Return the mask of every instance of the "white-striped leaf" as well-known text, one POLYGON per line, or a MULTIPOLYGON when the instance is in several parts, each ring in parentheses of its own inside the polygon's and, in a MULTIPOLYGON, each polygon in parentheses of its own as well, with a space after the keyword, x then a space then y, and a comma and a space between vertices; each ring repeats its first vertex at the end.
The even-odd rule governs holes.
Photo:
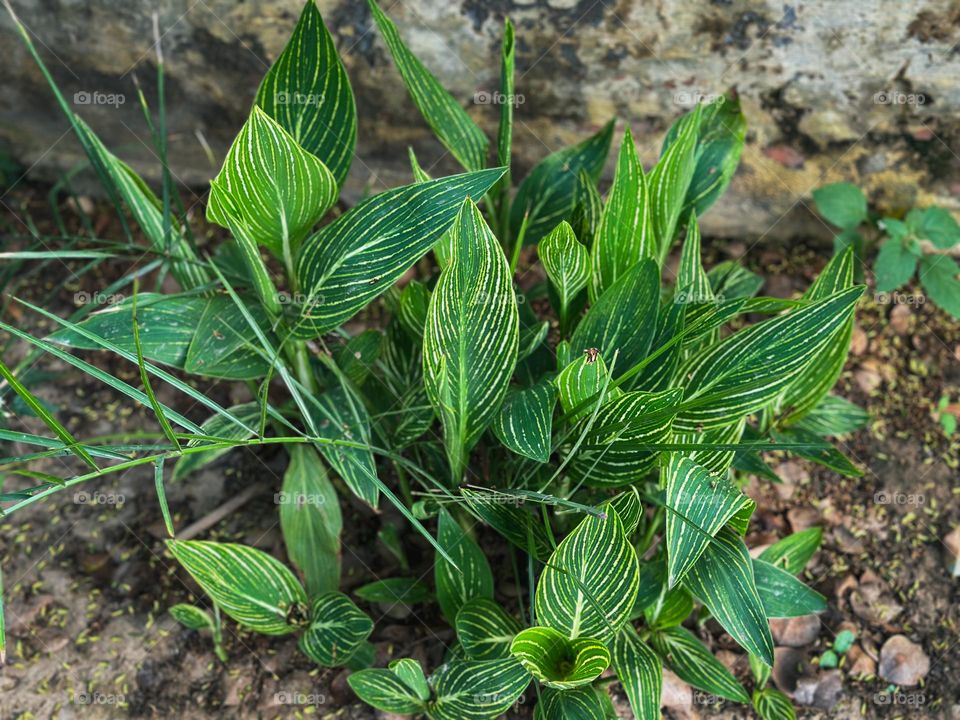
MULTIPOLYGON (((570 475, 592 487, 617 487, 635 482, 655 466, 659 453, 653 446, 666 441, 671 434, 673 421, 681 396, 679 390, 669 390, 661 393, 630 392, 606 403, 601 407, 592 426, 583 437, 576 455, 569 466, 570 475)), ((581 419, 581 424, 589 421, 581 419)))
MULTIPOLYGON (((441 270, 446 267, 453 253, 452 245, 453 241, 452 228, 448 228, 435 243, 433 251, 438 266, 441 270)), ((408 150, 413 177, 415 183, 425 183, 433 179, 420 165, 412 148, 408 150)), ((503 182, 510 172, 508 167, 502 177, 498 180, 498 184, 503 182)), ((422 327, 420 334, 422 337, 422 327)))
POLYGON ((483 598, 476 598, 465 603, 457 614, 455 624, 457 635, 465 653, 470 659, 479 660, 501 659, 510 657, 510 646, 514 638, 523 629, 518 620, 508 613, 499 605, 491 599, 483 598))
POLYGON ((507 711, 529 685, 531 677, 518 661, 511 659, 479 661, 452 661, 441 667, 430 679, 436 698, 429 704, 428 713, 432 720, 489 720, 507 711))
POLYGON ((330 592, 321 595, 313 600, 310 612, 310 623, 299 640, 298 645, 301 651, 321 666, 328 667, 336 667, 345 664, 370 635, 374 626, 373 621, 344 594, 337 592, 330 592))
POLYGON ((455 251, 450 263, 442 272, 430 300, 423 346, 424 380, 428 395, 443 424, 445 445, 453 477, 459 480, 469 452, 499 410, 514 370, 519 340, 519 317, 508 265, 500 247, 474 202, 466 200, 454 227, 455 251))
POLYGON ((562 633, 549 627, 533 627, 522 631, 512 640, 510 651, 535 678, 548 687, 564 690, 592 683, 610 664, 610 653, 605 644, 595 639, 581 636, 571 640, 562 633))
POLYGON ((197 630, 214 630, 214 621, 207 611, 199 607, 188 604, 178 604, 169 608, 168 612, 176 621, 188 629, 197 630))
POLYGON ((612 647, 612 660, 614 670, 628 698, 636 720, 660 720, 660 702, 663 682, 662 661, 640 638, 632 625, 627 624, 614 639, 612 647))
POLYGON ((503 172, 501 168, 449 177, 394 189, 368 198, 304 241, 297 269, 300 286, 307 297, 301 311, 299 334, 311 337, 335 328, 374 298, 394 284, 405 271, 431 248, 455 220, 466 197, 482 197, 503 172))
POLYGON ((466 488, 460 490, 471 511, 501 535, 519 548, 532 555, 539 560, 544 561, 551 555, 553 548, 543 524, 524 508, 520 507, 515 499, 511 502, 505 502, 505 497, 497 494, 489 495, 466 488))
POLYGON ((374 0, 369 0, 369 5, 375 21, 415 105, 443 145, 460 163, 468 171, 479 170, 486 166, 489 141, 482 131, 453 97, 440 84, 420 60, 416 58, 403 42, 394 23, 385 15, 374 0))
POLYGON ((788 572, 764 560, 754 559, 753 564, 756 586, 767 618, 788 618, 820 613, 827 611, 827 603, 825 597, 815 591, 788 572))
POLYGON ((653 219, 653 208, 647 180, 642 167, 630 129, 627 128, 621 144, 613 182, 604 206, 599 227, 592 245, 590 298, 594 301, 598 298, 631 268, 644 258, 657 258, 657 249, 653 219))
POLYGON ((864 289, 859 285, 785 314, 759 323, 731 335, 705 352, 690 358, 679 370, 677 375, 684 390, 684 407, 675 421, 679 431, 699 431, 728 424, 758 410, 777 396, 830 343, 832 334, 851 317, 856 303, 864 289))
POLYGON ((588 248, 592 246, 597 230, 600 225, 603 209, 603 201, 598 191, 596 181, 589 176, 585 171, 581 170, 579 174, 575 207, 571 217, 570 223, 578 240, 588 248))
POLYGON ((870 416, 866 411, 855 404, 841 397, 828 394, 806 415, 797 423, 796 427, 811 431, 822 437, 834 437, 846 435, 866 426, 870 421, 870 416))
MULTIPOLYGON (((241 308, 227 295, 218 294, 208 299, 199 320, 193 327, 194 333, 185 357, 183 368, 188 372, 209 377, 242 380, 250 380, 264 377, 269 370, 270 361, 261 354, 256 337, 241 308)), ((266 335, 272 337, 269 319, 260 304, 250 303, 245 307, 266 335)), ((158 330, 147 325, 144 329, 149 332, 158 330)))
POLYGON ((629 487, 601 505, 600 509, 609 508, 615 510, 623 523, 624 533, 628 538, 636 531, 643 514, 643 509, 639 492, 636 487, 629 487))
POLYGON ((254 106, 248 119, 232 144, 219 174, 212 182, 207 212, 207 220, 229 228, 228 214, 238 219, 257 242, 264 245, 278 258, 284 258, 291 267, 302 239, 336 201, 337 183, 331 171, 316 157, 299 146, 294 138, 258 106, 254 106))
POLYGON ((287 45, 262 80, 255 102, 291 135, 299 145, 322 161, 335 177, 338 185, 342 185, 351 165, 356 141, 356 107, 348 76, 337 54, 334 42, 313 0, 308 0, 287 45))
POLYGON ((306 596, 304 590, 291 571, 270 555, 253 547, 230 543, 167 540, 167 545, 173 555, 187 570, 200 586, 225 613, 242 625, 263 634, 282 635, 294 632, 298 629, 298 620, 306 617, 306 596))
MULTIPOLYGON (((202 434, 206 436, 235 440, 244 440, 253 436, 253 430, 258 424, 260 413, 260 403, 250 402, 230 407, 229 412, 247 426, 250 430, 220 414, 214 414, 201 425, 202 434)), ((177 461, 171 477, 171 482, 183 479, 192 473, 230 452, 231 448, 227 447, 184 455, 177 461)), ((192 440, 187 443, 188 448, 204 444, 203 440, 192 440)))
POLYGON ((703 691, 738 702, 747 703, 750 699, 742 686, 725 666, 711 654, 709 650, 688 629, 678 626, 654 632, 650 636, 650 642, 669 667, 685 682, 703 691))
POLYGON ((390 670, 377 668, 360 670, 349 675, 347 681, 351 688, 362 701, 380 710, 401 715, 410 715, 425 711, 425 704, 413 689, 394 672, 390 670))
POLYGON ((486 557, 481 549, 464 531, 447 510, 441 509, 439 516, 437 538, 438 543, 455 562, 456 567, 437 553, 434 572, 437 600, 450 625, 454 624, 460 610, 466 602, 479 598, 493 599, 493 575, 486 557))
POLYGON ((773 430, 769 432, 770 441, 775 444, 797 445, 789 450, 791 454, 810 460, 844 476, 854 478, 862 477, 864 473, 860 468, 837 448, 815 433, 798 427, 794 427, 781 430, 773 430))
POLYGON ((622 522, 614 510, 601 517, 587 516, 560 544, 549 560, 537 584, 535 595, 536 616, 539 623, 564 633, 569 638, 585 636, 604 642, 611 640, 628 618, 638 591, 639 581, 639 568, 634 548, 624 535, 622 522))
POLYGON ((647 354, 656 331, 660 298, 660 279, 658 265, 652 260, 646 259, 625 270, 592 305, 590 309, 577 326, 570 341, 574 353, 596 347, 609 364, 615 353, 619 352, 614 370, 615 376, 642 360, 647 354))
POLYGON ((701 108, 699 104, 694 110, 683 117, 677 124, 677 131, 673 142, 665 148, 657 164, 651 171, 649 181, 649 191, 652 208, 653 225, 655 229, 658 254, 659 258, 665 258, 675 237, 677 224, 684 206, 685 200, 693 175, 696 164, 695 150, 700 124, 701 108))
POLYGON ((527 245, 537 243, 562 220, 569 220, 578 202, 581 172, 585 173, 592 183, 596 183, 604 166, 608 154, 615 122, 612 120, 596 134, 576 145, 567 147, 551 154, 535 166, 523 180, 512 203, 510 215, 510 227, 516 231, 521 227, 525 216, 529 215, 524 241, 527 245))
POLYGON ((341 560, 340 534, 342 527, 342 518, 336 492, 316 451, 310 446, 297 444, 290 448, 290 461, 284 476, 279 502, 280 524, 288 556, 293 564, 302 573, 308 594, 312 598, 339 588, 341 560))
MULTIPOLYGON (((711 445, 737 445, 741 440, 746 428, 746 418, 742 418, 740 422, 700 432, 686 433, 675 433, 674 440, 679 443, 711 445)), ((683 453, 713 475, 725 477, 736 456, 736 450, 708 447, 683 453)))
POLYGON ((540 698, 534 713, 534 720, 604 720, 608 717, 605 704, 599 692, 591 686, 584 686, 574 689, 562 691, 545 688, 540 694, 540 698))
POLYGON ((751 515, 757 505, 739 490, 727 477, 712 474, 689 458, 673 452, 666 473, 666 545, 668 557, 669 577, 668 583, 671 588, 680 580, 701 555, 719 530, 737 514, 751 515))
POLYGON ((554 380, 562 409, 569 415, 571 421, 590 415, 598 401, 601 405, 606 401, 615 400, 623 395, 623 391, 609 382, 609 371, 602 355, 585 352, 565 366, 554 380), (586 403, 589 398, 596 398, 593 402, 586 403))
POLYGON ((765 688, 754 692, 752 700, 753 707, 762 720, 796 720, 796 712, 792 703, 786 695, 773 688, 765 688))
POLYGON ((704 603, 724 629, 745 649, 755 654, 768 665, 773 666, 773 643, 762 601, 757 590, 752 561, 743 540, 736 532, 725 526, 714 538, 697 561, 686 574, 683 582, 691 592, 704 603))
POLYGON ((587 286, 590 276, 590 261, 587 249, 576 237, 572 227, 564 220, 554 228, 538 245, 538 256, 550 281, 556 290, 559 300, 558 312, 565 326, 567 311, 576 295, 587 286))
POLYGON ((792 575, 797 575, 803 570, 807 563, 820 546, 823 532, 821 528, 813 527, 794 533, 784 538, 765 549, 758 558, 762 560, 785 570, 792 575))
POLYGON ((417 694, 418 698, 424 701, 430 699, 430 690, 428 682, 421 666, 417 661, 410 658, 400 658, 390 662, 389 669, 417 694))
POLYGON ((528 388, 512 391, 508 393, 498 414, 493 421, 492 428, 498 439, 509 449, 518 454, 543 463, 548 461, 551 449, 552 423, 553 412, 556 401, 555 388, 548 382, 542 382, 528 388))

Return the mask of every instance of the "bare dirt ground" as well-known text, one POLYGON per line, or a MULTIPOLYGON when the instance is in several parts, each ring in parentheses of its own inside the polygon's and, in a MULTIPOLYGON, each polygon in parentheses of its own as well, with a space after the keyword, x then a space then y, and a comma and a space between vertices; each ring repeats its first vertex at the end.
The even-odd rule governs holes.
MULTIPOLYGON (((747 492, 759 502, 749 543, 757 546, 813 524, 824 527, 824 542, 805 578, 831 601, 829 612, 815 621, 778 628, 777 684, 800 700, 799 717, 960 717, 960 580, 949 576, 943 539, 960 524, 960 437, 946 438, 936 418, 937 400, 960 393, 960 326, 941 312, 906 292, 898 305, 867 298, 858 315, 853 351, 837 391, 871 411, 871 426, 845 441, 844 448, 866 473, 855 481, 792 459, 781 464, 782 485, 752 479, 747 492), (877 676, 882 646, 896 634, 920 645, 913 654, 898 656, 898 663, 930 662, 921 686, 884 694, 890 683, 877 676), (843 628, 854 631, 856 642, 834 671, 815 664, 843 628)), ((163 548, 164 531, 153 487, 152 470, 143 468, 75 493, 69 490, 0 521, 0 564, 4 576, 8 645, 7 665, 0 669, 0 718, 113 717, 267 718, 308 716, 343 719, 384 718, 356 701, 345 682, 346 671, 318 669, 296 650, 295 639, 255 636, 228 622, 224 639, 230 662, 217 661, 208 637, 181 628, 165 611, 175 603, 201 599, 195 587, 163 548)), ((179 484, 168 484, 168 498, 179 528, 193 522, 252 484, 263 482, 270 488, 210 530, 205 537, 249 543, 284 557, 272 491, 279 488, 285 458, 275 450, 235 452, 179 484)), ((63 364, 47 358, 37 367, 52 375, 40 392, 80 436, 155 429, 150 410, 121 400, 63 364)), ((411 607, 372 607, 378 662, 408 654, 435 668, 452 634, 431 604, 411 607)), ((346 592, 371 578, 399 574, 395 561, 375 539, 378 528, 387 523, 405 526, 389 509, 378 516, 347 500, 344 510, 344 587, 346 592)), ((788 250, 754 248, 745 259, 767 278, 766 294, 789 296, 803 289, 825 261, 824 253, 793 247, 788 250)), ((669 716, 751 717, 752 710, 705 696, 671 681, 669 716)), ((696 631, 749 684, 746 658, 717 626, 709 623, 696 631)), ((501 595, 509 605, 516 593, 503 549, 493 535, 480 537, 495 569, 504 568, 501 595)), ((429 577, 431 556, 418 537, 404 536, 413 569, 429 577)), ((198 385, 223 403, 244 401, 247 390, 223 384, 198 385)), ((8 305, 4 318, 36 333, 51 329, 20 309, 8 305)), ((59 292, 60 315, 74 307, 72 292, 97 290, 94 277, 59 292)), ((205 419, 203 410, 166 393, 162 398, 198 421, 205 419)), ((715 241, 711 249, 718 259, 740 255, 743 244, 715 241)), ((110 365, 138 385, 135 365, 110 365)), ((42 277, 26 294, 39 299, 46 283, 42 277)), ((3 359, 9 364, 21 357, 22 347, 3 359)), ((16 428, 22 419, 10 416, 6 426, 16 428)), ((509 716, 529 717, 523 705, 509 716)))

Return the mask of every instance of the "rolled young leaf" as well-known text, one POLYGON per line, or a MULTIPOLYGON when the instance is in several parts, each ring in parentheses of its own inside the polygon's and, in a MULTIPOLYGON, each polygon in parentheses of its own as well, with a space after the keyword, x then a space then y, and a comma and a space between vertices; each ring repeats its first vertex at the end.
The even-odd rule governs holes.
POLYGON ((560 304, 558 311, 561 318, 561 323, 565 328, 568 309, 575 296, 586 287, 590 277, 590 261, 587 249, 575 236, 572 227, 564 220, 554 228, 538 245, 538 255, 547 275, 557 292, 560 304))
POLYGON ((593 638, 581 637, 570 639, 560 632, 548 627, 534 627, 522 631, 513 640, 510 647, 512 655, 536 678, 546 686, 562 690, 569 689, 591 683, 610 665, 610 652, 604 644, 593 638))
POLYGON ((677 124, 677 132, 673 142, 664 151, 656 165, 651 171, 649 181, 649 191, 652 210, 653 225, 656 232, 657 255, 661 261, 667 257, 676 233, 677 222, 682 217, 687 217, 688 213, 683 213, 686 197, 696 165, 695 147, 698 135, 702 106, 698 105, 695 109, 682 118, 677 124))

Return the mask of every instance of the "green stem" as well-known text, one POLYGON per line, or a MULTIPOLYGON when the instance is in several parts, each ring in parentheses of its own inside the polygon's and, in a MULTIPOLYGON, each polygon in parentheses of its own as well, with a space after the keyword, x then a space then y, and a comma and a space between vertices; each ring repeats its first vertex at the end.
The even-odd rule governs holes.
POLYGON ((513 249, 510 265, 510 273, 511 277, 515 274, 520 254, 522 248, 528 224, 529 217, 529 213, 525 214, 519 231, 517 235, 513 249))

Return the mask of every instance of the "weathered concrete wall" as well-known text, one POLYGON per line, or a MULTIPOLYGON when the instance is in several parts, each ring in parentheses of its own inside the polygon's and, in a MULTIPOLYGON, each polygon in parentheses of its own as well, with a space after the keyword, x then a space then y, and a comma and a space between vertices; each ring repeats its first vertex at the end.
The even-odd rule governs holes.
MULTIPOLYGON (((943 0, 487 0, 383 0, 407 42, 493 137, 498 110, 475 101, 477 92, 497 89, 499 35, 505 13, 518 25, 518 94, 516 165, 521 173, 547 152, 585 136, 614 114, 631 124, 648 162, 654 159, 664 130, 695 98, 737 87, 751 125, 743 165, 727 197, 704 218, 707 233, 783 238, 827 230, 803 209, 812 189, 826 182, 848 178, 872 188, 874 199, 890 210, 936 201, 958 210, 960 190, 960 2, 943 0)), ((167 67, 171 154, 177 177, 199 188, 214 171, 197 136, 208 142, 218 163, 245 116, 260 78, 282 48, 299 12, 300 0, 162 0, 160 21, 167 67)), ((151 98, 154 84, 150 4, 135 0, 13 0, 59 82, 105 141, 142 171, 155 175, 156 167, 134 91, 135 74, 151 98)), ((426 166, 440 160, 434 172, 456 171, 411 105, 361 0, 321 0, 319 4, 345 58, 361 111, 359 146, 348 192, 408 181, 405 147, 413 145, 426 166)), ((24 163, 49 176, 76 162, 79 154, 36 69, 3 16, 0 20, 0 140, 24 163)))

